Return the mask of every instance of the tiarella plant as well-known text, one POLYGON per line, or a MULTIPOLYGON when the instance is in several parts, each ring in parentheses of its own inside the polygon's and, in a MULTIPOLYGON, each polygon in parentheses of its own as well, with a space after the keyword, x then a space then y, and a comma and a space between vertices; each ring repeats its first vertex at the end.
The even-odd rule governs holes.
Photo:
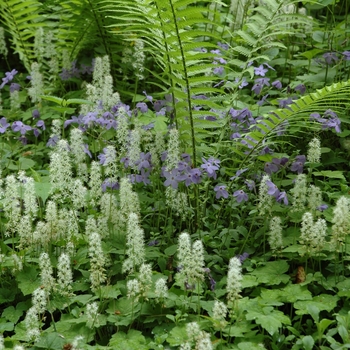
POLYGON ((239 349, 342 349, 350 347, 349 264, 349 128, 350 92, 349 1, 215 1, 160 0, 6 1, 0 2, 0 78, 0 235, 1 292, 0 349, 239 349))

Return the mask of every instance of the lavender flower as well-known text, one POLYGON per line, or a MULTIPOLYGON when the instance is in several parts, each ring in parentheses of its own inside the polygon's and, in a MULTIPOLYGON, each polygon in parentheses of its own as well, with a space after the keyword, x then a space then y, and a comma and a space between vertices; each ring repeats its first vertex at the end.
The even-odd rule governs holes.
POLYGON ((12 125, 12 130, 15 132, 19 132, 22 134, 20 135, 25 135, 27 131, 33 130, 32 129, 32 127, 28 125, 23 124, 21 121, 14 121, 12 125))
POLYGON ((171 172, 164 170, 163 173, 164 177, 166 177, 166 181, 164 183, 165 187, 172 186, 172 188, 177 189, 179 181, 181 181, 179 175, 178 169, 174 169, 170 171, 171 172))
POLYGON ((11 83, 10 88, 10 93, 12 93, 16 91, 19 91, 21 86, 19 84, 15 83, 11 83))
POLYGON ((328 208, 328 205, 327 204, 323 204, 319 206, 316 208, 316 209, 322 212, 328 208))
POLYGON ((270 175, 271 174, 278 171, 278 166, 275 164, 271 162, 266 162, 264 167, 264 171, 268 174, 270 175))
POLYGON ((10 72, 6 72, 5 75, 5 76, 6 77, 2 78, 3 83, 0 85, 0 89, 2 89, 8 82, 12 81, 14 77, 18 72, 16 69, 14 69, 10 72))
POLYGON ((278 80, 277 80, 273 82, 272 83, 271 85, 277 89, 282 89, 282 83, 278 80))
POLYGON ((294 88, 296 90, 294 91, 299 91, 302 96, 306 91, 306 88, 304 84, 300 84, 298 85, 294 88))
POLYGON ((350 51, 345 51, 341 54, 344 56, 344 60, 348 60, 346 61, 350 60, 350 51))
POLYGON ((323 58, 324 58, 326 63, 330 65, 331 63, 332 65, 332 62, 336 63, 339 59, 336 53, 337 52, 329 52, 324 54, 323 53, 323 58))
POLYGON ((216 199, 218 199, 222 197, 224 198, 228 198, 229 195, 227 191, 226 190, 226 186, 224 185, 218 185, 214 187, 214 191, 216 192, 216 199))
POLYGON ((238 203, 241 203, 243 201, 248 201, 248 195, 242 190, 239 190, 235 191, 233 195, 236 199, 238 203))
POLYGON ((304 155, 298 155, 300 156, 296 156, 295 161, 296 162, 292 163, 291 170, 297 172, 299 174, 301 174, 303 171, 303 167, 306 161, 306 156, 304 155))
POLYGON ((249 257, 249 253, 245 252, 241 255, 237 255, 236 257, 240 260, 241 264, 249 257))
POLYGON ((34 119, 38 119, 40 117, 40 113, 39 110, 35 109, 32 111, 32 116, 34 119))
POLYGON ((136 182, 139 183, 143 182, 145 186, 146 185, 147 185, 151 183, 149 179, 150 171, 145 172, 145 171, 142 167, 141 172, 141 174, 137 174, 136 177, 136 182))
POLYGON ((8 123, 7 124, 7 119, 4 117, 3 116, 0 120, 0 133, 2 133, 2 134, 6 132, 7 128, 11 125, 8 123))
POLYGON ((257 83, 255 84, 254 84, 251 90, 257 95, 259 95, 263 87, 261 84, 257 83))
POLYGON ((266 183, 266 184, 268 188, 267 194, 268 194, 275 197, 277 199, 280 193, 279 189, 278 188, 271 180, 267 180, 266 183))
POLYGON ((285 191, 281 192, 280 192, 276 199, 276 200, 278 203, 282 203, 282 200, 285 205, 288 205, 288 200, 287 195, 285 191))
POLYGON ((212 157, 211 157, 207 160, 204 158, 202 158, 203 163, 201 166, 201 168, 205 170, 207 172, 208 176, 209 177, 214 177, 212 178, 216 179, 216 170, 220 170, 219 169, 220 160, 216 159, 215 159, 212 157))
POLYGON ((262 63, 259 67, 254 67, 254 71, 255 75, 259 75, 264 77, 265 75, 266 72, 267 74, 268 70, 269 69, 265 69, 262 63))
POLYGON ((43 120, 39 120, 36 124, 37 127, 43 129, 41 130, 46 130, 45 124, 43 120))
POLYGON ((146 103, 142 102, 138 102, 136 105, 136 107, 139 111, 140 110, 141 113, 146 113, 148 111, 148 107, 146 103))
POLYGON ((108 178, 105 180, 104 180, 101 186, 103 192, 106 192, 107 188, 110 188, 112 190, 119 190, 120 186, 120 184, 116 181, 112 181, 108 178))

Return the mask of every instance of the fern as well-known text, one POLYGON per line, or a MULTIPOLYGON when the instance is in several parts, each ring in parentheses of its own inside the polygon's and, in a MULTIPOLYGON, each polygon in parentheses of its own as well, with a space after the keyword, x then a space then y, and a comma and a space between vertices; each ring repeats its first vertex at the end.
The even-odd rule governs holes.
MULTIPOLYGON (((196 164, 196 149, 198 140, 206 137, 206 125, 202 123, 203 111, 194 111, 194 104, 193 95, 214 94, 222 91, 213 87, 217 78, 212 75, 211 71, 216 66, 212 64, 215 55, 211 53, 202 53, 200 48, 217 49, 216 45, 208 41, 209 37, 219 42, 220 37, 204 30, 206 25, 213 25, 215 24, 203 15, 209 13, 205 5, 210 3, 185 0, 162 0, 150 1, 118 0, 113 2, 113 8, 108 6, 108 10, 113 12, 112 18, 117 22, 123 35, 134 33, 145 42, 147 51, 152 55, 162 71, 160 75, 162 82, 166 83, 169 90, 173 97, 174 113, 175 120, 184 140, 190 141, 194 164, 196 164)), ((195 104, 199 104, 219 108, 215 103, 204 100, 196 100, 195 104)))
MULTIPOLYGON (((340 119, 346 121, 347 114, 350 109, 350 80, 343 82, 335 83, 322 89, 301 98, 290 105, 290 108, 278 109, 267 115, 254 126, 254 130, 246 135, 245 139, 253 148, 243 163, 251 162, 253 157, 257 155, 257 151, 268 144, 280 142, 276 133, 277 130, 288 122, 289 126, 297 127, 300 132, 304 129, 319 129, 321 125, 310 120, 310 114, 315 112, 322 114, 329 108, 338 115, 340 119)), ((292 136, 297 133, 294 127, 292 136)))
POLYGON ((37 28, 46 26, 40 13, 40 8, 42 5, 39 1, 33 0, 4 0, 0 2, 0 19, 6 29, 10 35, 10 39, 14 52, 19 54, 19 56, 27 70, 30 71, 31 63, 35 60, 34 43, 33 37, 34 38, 37 28))

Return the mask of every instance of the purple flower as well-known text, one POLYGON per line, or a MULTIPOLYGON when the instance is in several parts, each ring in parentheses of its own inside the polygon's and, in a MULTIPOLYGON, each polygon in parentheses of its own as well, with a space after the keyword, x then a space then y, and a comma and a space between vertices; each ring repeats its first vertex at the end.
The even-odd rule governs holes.
POLYGON ((136 163, 137 166, 138 164, 138 170, 144 169, 148 169, 152 166, 150 164, 151 156, 150 152, 147 152, 146 154, 143 152, 140 153, 140 157, 139 159, 136 163))
POLYGON ((256 190, 255 189, 255 182, 252 180, 245 180, 244 182, 250 191, 256 190))
POLYGON ((267 68, 266 70, 262 64, 258 67, 254 67, 254 71, 255 75, 263 76, 264 78, 265 74, 266 72, 267 74, 268 70, 267 68))
POLYGON ((146 185, 147 185, 151 183, 149 179, 150 171, 145 172, 145 170, 143 169, 141 169, 141 174, 137 174, 136 177, 136 182, 139 183, 143 182, 145 186, 146 185))
POLYGON ((209 276, 210 284, 211 291, 215 291, 216 281, 212 278, 214 277, 209 276))
POLYGON ((266 162, 264 167, 264 171, 268 174, 270 175, 271 174, 278 171, 278 166, 275 164, 271 162, 266 162))
POLYGON ((344 60, 350 60, 350 51, 345 51, 342 53, 344 57, 344 60))
POLYGON ((241 264, 249 257, 249 253, 245 252, 241 255, 237 255, 236 257, 240 260, 241 264))
POLYGON ((157 240, 151 240, 150 242, 149 240, 148 246, 155 246, 159 244, 159 241, 157 240))
POLYGON ((214 74, 219 76, 223 75, 224 71, 224 68, 221 66, 219 66, 215 68, 214 67, 213 72, 214 74))
POLYGON ((69 125, 73 123, 81 124, 82 122, 83 117, 85 116, 81 115, 77 116, 79 117, 73 116, 72 117, 72 118, 65 121, 64 124, 64 128, 65 128, 69 125))
POLYGON ((163 174, 165 178, 166 176, 166 180, 163 184, 167 187, 171 185, 172 187, 172 188, 176 189, 178 188, 178 184, 181 180, 179 177, 178 170, 176 169, 174 169, 170 171, 171 172, 164 170, 163 174))
POLYGON ((6 132, 7 128, 11 125, 8 123, 7 124, 7 119, 4 117, 3 116, 0 120, 0 133, 2 133, 2 134, 6 132))
POLYGON ((39 120, 36 124, 37 127, 43 129, 41 130, 46 130, 45 124, 43 120, 39 120))
POLYGON ((82 123, 87 126, 90 127, 93 123, 97 121, 97 113, 95 112, 88 112, 87 115, 82 118, 82 123))
POLYGON ((3 83, 0 85, 0 89, 2 89, 8 82, 12 81, 14 77, 18 72, 16 69, 14 69, 10 72, 6 72, 5 75, 5 76, 6 77, 2 78, 3 83))
POLYGON ((186 187, 190 186, 192 183, 196 184, 200 183, 201 179, 201 170, 198 168, 193 168, 195 169, 191 169, 184 174, 179 176, 179 180, 181 181, 185 181, 185 183, 186 187))
POLYGON ((226 190, 226 186, 224 185, 218 185, 214 187, 214 191, 216 192, 216 199, 218 199, 222 197, 224 198, 228 198, 229 195, 227 191, 226 190))
POLYGON ((233 195, 236 199, 238 203, 241 203, 243 201, 248 201, 248 195, 242 190, 239 190, 235 191, 233 195))
POLYGON ((52 136, 54 137, 50 137, 46 145, 46 146, 50 147, 51 146, 55 146, 59 140, 59 137, 56 135, 52 136))
POLYGON ((97 156, 97 157, 99 160, 101 165, 104 165, 106 161, 107 149, 108 148, 104 148, 102 153, 97 156))
POLYGON ((332 62, 336 63, 339 59, 336 53, 337 52, 331 52, 323 54, 323 58, 324 58, 326 63, 328 64, 332 64, 332 62))
POLYGON ((257 83, 255 84, 254 84, 251 90, 257 95, 259 95, 263 87, 261 84, 257 83))
POLYGON ((32 116, 34 119, 38 119, 40 117, 40 113, 39 110, 35 109, 32 111, 32 116))
POLYGON ((111 181, 110 178, 106 178, 108 179, 104 180, 101 186, 103 192, 106 192, 107 188, 110 188, 112 190, 118 190, 120 187, 119 183, 116 181, 111 181))
POLYGON ((280 192, 276 199, 277 202, 281 203, 283 201, 284 204, 287 205, 288 205, 288 200, 287 195, 285 191, 281 192, 280 192))
POLYGON ((288 99, 281 99, 277 102, 279 102, 279 107, 281 108, 285 108, 289 105, 293 103, 293 101, 291 97, 286 98, 288 99))
POLYGON ((219 169, 219 165, 220 161, 211 157, 207 160, 204 158, 202 158, 203 163, 201 166, 201 168, 205 170, 207 173, 209 177, 213 177, 214 173, 216 175, 215 171, 219 169))
POLYGON ((41 133, 39 129, 35 128, 33 128, 33 133, 35 137, 38 137, 41 133))
POLYGON ((10 88, 10 93, 13 93, 15 91, 19 91, 21 86, 19 84, 15 83, 11 83, 10 88))
POLYGON ((282 87, 282 83, 278 80, 277 80, 273 82, 272 83, 271 85, 277 89, 281 89, 282 87))
POLYGON ((300 156, 296 156, 295 160, 296 161, 292 163, 291 167, 291 171, 295 171, 299 174, 301 174, 303 171, 303 167, 306 161, 306 159, 305 155, 298 155, 300 156))
POLYGON ((255 83, 261 84, 263 86, 270 86, 270 82, 269 84, 270 78, 257 78, 259 79, 255 79, 255 83))
POLYGON ((148 95, 146 91, 143 91, 143 93, 146 97, 146 99, 152 103, 153 99, 153 97, 149 95, 148 95))
POLYGON ((280 192, 278 189, 278 188, 271 180, 267 180, 266 183, 266 184, 268 188, 268 189, 267 193, 272 196, 275 196, 276 200, 278 196, 279 196, 280 192))
POLYGON ((12 129, 14 132, 18 132, 18 131, 22 134, 20 135, 25 135, 27 131, 33 130, 32 129, 32 127, 28 125, 23 124, 21 121, 14 121, 12 125, 12 129))
POLYGON ((237 83, 239 83, 239 89, 243 89, 245 86, 249 85, 248 82, 247 82, 245 77, 243 77, 241 81, 239 78, 238 78, 235 79, 236 84, 237 83))
POLYGON ((306 88, 304 84, 301 84, 297 85, 294 89, 296 90, 294 91, 299 91, 301 95, 302 93, 302 95, 306 92, 306 88))
POLYGON ((137 106, 135 107, 139 109, 141 113, 146 113, 148 111, 148 107, 146 103, 142 102, 139 102, 135 105, 137 106))
POLYGON ((217 44, 221 49, 225 50, 225 51, 229 49, 229 45, 224 43, 218 42, 217 44))
POLYGON ((123 157, 123 159, 122 157, 120 161, 123 165, 124 163, 124 167, 127 168, 129 167, 129 163, 130 161, 129 157, 123 157))
POLYGON ((316 209, 322 212, 328 208, 328 205, 327 204, 323 204, 319 206, 316 208, 316 209))
POLYGON ((267 98, 269 95, 270 94, 265 94, 267 95, 263 96, 261 100, 256 103, 260 106, 261 106, 265 103, 267 98))
POLYGON ((90 153, 88 144, 84 144, 84 149, 83 150, 85 154, 86 154, 91 158, 92 158, 91 151, 90 153))

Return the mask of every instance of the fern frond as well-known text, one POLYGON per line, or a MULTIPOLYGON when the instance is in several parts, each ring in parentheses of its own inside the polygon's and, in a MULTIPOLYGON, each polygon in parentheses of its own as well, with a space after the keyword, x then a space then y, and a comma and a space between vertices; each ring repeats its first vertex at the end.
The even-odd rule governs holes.
POLYGON ((37 28, 46 26, 40 13, 40 8, 42 5, 39 1, 33 0, 4 0, 0 2, 0 20, 3 24, 6 30, 9 32, 11 44, 15 52, 19 54, 19 56, 27 70, 30 71, 30 67, 35 58, 34 45, 34 38, 37 28))
POLYGON ((301 130, 306 129, 320 129, 320 123, 310 120, 310 114, 316 112, 322 115, 326 110, 330 109, 337 114, 340 119, 346 120, 347 114, 350 109, 350 80, 347 81, 333 84, 301 98, 297 100, 287 108, 274 110, 272 113, 265 115, 263 119, 254 126, 254 131, 247 134, 245 138, 254 148, 248 157, 252 157, 256 152, 261 147, 272 142, 277 143, 279 142, 276 132, 279 130, 278 128, 286 124, 296 126, 301 130), (249 139, 255 140, 254 144, 250 143, 249 139))

